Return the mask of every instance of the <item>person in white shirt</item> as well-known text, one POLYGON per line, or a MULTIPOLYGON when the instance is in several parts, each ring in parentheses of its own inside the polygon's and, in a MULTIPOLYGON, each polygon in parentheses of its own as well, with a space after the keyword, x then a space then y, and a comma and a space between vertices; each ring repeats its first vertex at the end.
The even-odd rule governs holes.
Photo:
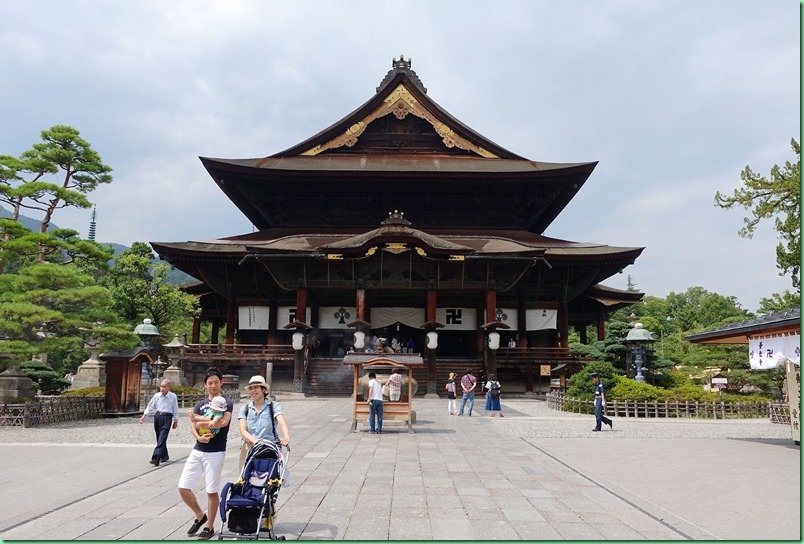
POLYGON ((516 344, 517 345, 515 340, 513 337, 509 339, 507 347, 510 348, 516 348, 516 344))
POLYGON ((386 383, 388 385, 389 395, 389 400, 392 402, 399 401, 401 394, 402 376, 398 373, 398 369, 394 369, 391 375, 386 383))
POLYGON ((163 379, 160 384, 160 391, 155 394, 149 402, 139 420, 140 425, 148 415, 154 414, 154 426, 157 442, 150 463, 155 466, 159 466, 160 462, 168 461, 169 457, 166 443, 170 429, 177 429, 178 419, 178 404, 176 394, 170 391, 171 381, 167 379, 163 379))
POLYGON ((368 374, 369 380, 368 386, 369 386, 369 416, 370 434, 382 433, 383 413, 382 386, 376 378, 376 375, 373 371, 368 374), (375 427, 375 418, 377 422, 375 427))

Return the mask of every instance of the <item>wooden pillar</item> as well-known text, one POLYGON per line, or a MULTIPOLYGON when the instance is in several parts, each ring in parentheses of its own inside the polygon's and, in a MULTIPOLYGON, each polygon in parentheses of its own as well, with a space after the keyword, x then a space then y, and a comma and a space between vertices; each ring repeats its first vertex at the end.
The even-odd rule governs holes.
POLYGON ((227 302, 226 334, 225 345, 233 345, 235 342, 235 331, 237 327, 237 304, 235 298, 230 298, 227 302))
POLYGON ((191 343, 196 344, 200 343, 200 335, 201 321, 200 317, 195 317, 192 322, 191 343))
POLYGON ((357 288, 355 296, 356 296, 355 302, 356 314, 356 320, 368 321, 366 318, 366 308, 365 289, 361 288, 357 288))
MULTIPOLYGON (((293 381, 295 392, 303 392, 304 357, 304 349, 295 352, 294 371, 293 381)), ((307 295, 307 289, 303 287, 299 287, 296 291, 296 320, 302 322, 306 319, 307 295)))
MULTIPOLYGON (((492 289, 487 289, 486 294, 486 323, 496 321, 497 308, 496 299, 496 290, 492 289)), ((496 374, 496 351, 490 349, 487 342, 484 342, 485 362, 485 368, 488 375, 496 374)))
POLYGON ((527 312, 525 301, 524 290, 520 290, 518 293, 517 304, 517 348, 524 351, 527 347, 527 337, 526 310, 527 312))
POLYGON ((276 297, 269 299, 269 327, 267 343, 270 345, 275 345, 279 344, 278 327, 278 307, 276 297))
POLYGON ((605 322, 602 316, 598 316, 597 323, 597 340, 602 342, 605 338, 605 322))
POLYGON ((558 342, 560 348, 565 349, 569 349, 568 340, 568 314, 566 301, 562 300, 559 305, 558 312, 558 342))
POLYGON ((526 392, 533 392, 533 368, 536 363, 528 362, 526 369, 526 392))
POLYGON ((303 287, 299 287, 296 291, 296 320, 301 322, 305 322, 306 318, 306 310, 307 306, 308 294, 307 289, 303 287))
POLYGON ((220 322, 217 320, 213 320, 211 326, 211 338, 210 340, 211 344, 219 344, 219 338, 220 322))
POLYGON ((496 290, 492 289, 487 289, 485 303, 486 301, 486 323, 496 321, 496 313, 497 309, 496 298, 496 290))
MULTIPOLYGON (((437 384, 436 359, 436 350, 431 350, 426 347, 426 336, 425 338, 425 346, 427 370, 427 387, 426 396, 433 396, 437 397, 438 393, 437 384)), ((436 289, 431 287, 427 289, 426 293, 425 316, 425 322, 436 321, 436 289)))
MULTIPOLYGON (((477 328, 476 335, 475 357, 478 359, 483 360, 485 356, 485 335, 483 329, 477 328)), ((485 323, 484 319, 485 315, 483 304, 478 304, 476 308, 476 321, 479 326, 485 323)))
POLYGON ((578 327, 579 336, 580 338, 580 342, 583 344, 588 344, 588 341, 587 328, 586 324, 582 324, 582 325, 578 327))
POLYGON ((319 325, 320 315, 320 306, 316 303, 310 305, 311 314, 310 321, 310 326, 316 329, 319 325))

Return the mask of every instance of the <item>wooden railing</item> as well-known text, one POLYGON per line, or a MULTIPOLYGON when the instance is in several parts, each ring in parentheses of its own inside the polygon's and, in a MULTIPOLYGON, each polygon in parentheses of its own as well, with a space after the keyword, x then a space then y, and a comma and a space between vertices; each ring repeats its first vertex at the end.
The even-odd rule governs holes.
POLYGON ((234 359, 238 360, 255 359, 294 360, 294 351, 292 346, 283 344, 279 345, 265 344, 191 344, 182 349, 181 359, 191 361, 198 360, 205 361, 213 359, 234 359))
POLYGON ((498 361, 503 360, 522 361, 567 362, 585 362, 593 359, 576 354, 571 353, 569 349, 557 347, 535 347, 531 348, 519 347, 515 348, 501 347, 496 350, 496 357, 498 361))
POLYGON ((31 401, 19 404, 0 404, 0 426, 15 426, 32 427, 40 425, 83 419, 90 419, 103 417, 104 411, 104 397, 77 397, 43 396, 31 401))
MULTIPOLYGON (((703 418, 710 419, 755 418, 770 417, 771 421, 780 423, 783 421, 773 421, 771 408, 772 404, 767 401, 763 402, 687 401, 628 401, 608 400, 604 409, 604 414, 617 417, 656 418, 703 418)), ((589 414, 594 413, 594 401, 569 397, 560 391, 553 391, 547 394, 548 407, 556 410, 589 414)))

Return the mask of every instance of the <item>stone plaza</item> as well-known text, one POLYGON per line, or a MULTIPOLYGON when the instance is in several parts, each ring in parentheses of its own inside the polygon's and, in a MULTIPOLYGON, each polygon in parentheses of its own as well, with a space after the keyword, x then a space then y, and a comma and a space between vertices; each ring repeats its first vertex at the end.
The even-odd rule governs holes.
MULTIPOLYGON (((449 416, 445 400, 415 399, 417 419, 413 434, 389 423, 380 435, 351 431, 352 402, 349 398, 310 398, 279 393, 292 435, 289 476, 279 495, 276 532, 288 539, 413 540, 551 540, 637 540, 800 539, 800 448, 791 440, 789 426, 770 423, 767 419, 707 420, 614 419, 614 429, 592 434, 593 416, 551 411, 543 402, 530 399, 503 399, 504 418, 489 418, 479 409, 472 418, 449 416)), ((0 471, 0 540, 195 540, 185 534, 193 518, 175 488, 192 441, 185 418, 169 437, 170 461, 154 469, 148 462, 154 442, 152 424, 138 425, 136 418, 77 421, 37 428, 0 428, 0 453, 5 461, 0 471)), ((233 424, 222 482, 236 480, 240 441, 237 427, 233 424)), ((196 488, 201 505, 207 504, 202 485, 196 488)))

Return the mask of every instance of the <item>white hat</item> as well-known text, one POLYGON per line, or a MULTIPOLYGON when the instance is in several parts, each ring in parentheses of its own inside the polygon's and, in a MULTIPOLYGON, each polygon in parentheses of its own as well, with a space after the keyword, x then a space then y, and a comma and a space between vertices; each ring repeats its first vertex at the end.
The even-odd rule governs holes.
POLYGON ((217 411, 226 411, 228 406, 227 400, 221 396, 217 396, 212 399, 210 406, 211 409, 217 411))
POLYGON ((256 375, 251 377, 248 383, 248 386, 258 385, 263 387, 268 392, 268 386, 265 379, 262 375, 256 375))

